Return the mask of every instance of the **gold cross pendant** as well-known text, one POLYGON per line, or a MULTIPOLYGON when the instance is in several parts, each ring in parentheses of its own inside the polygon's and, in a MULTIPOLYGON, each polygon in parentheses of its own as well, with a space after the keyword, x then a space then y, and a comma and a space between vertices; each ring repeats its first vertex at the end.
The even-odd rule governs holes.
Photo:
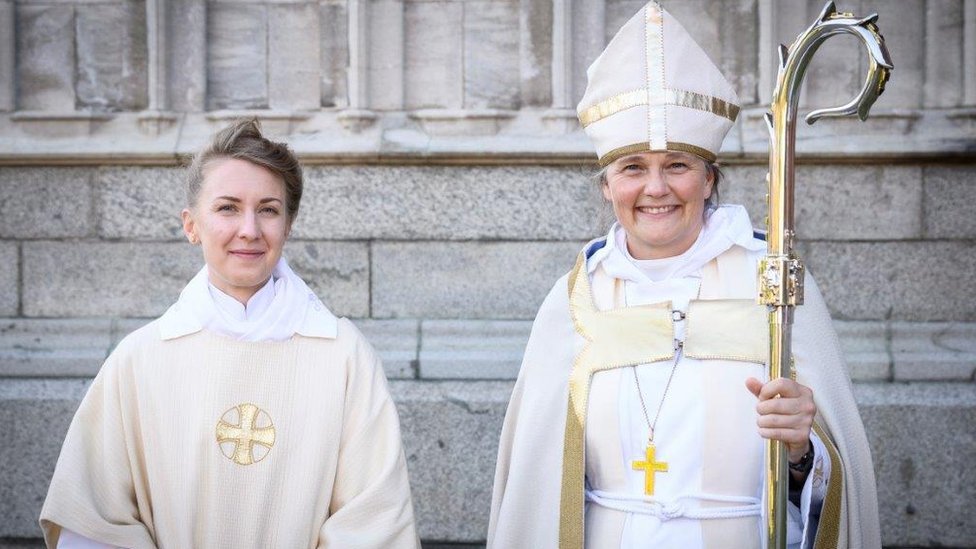
POLYGON ((636 460, 631 463, 634 470, 644 471, 645 475, 645 495, 654 495, 654 475, 658 472, 668 472, 668 464, 665 462, 659 462, 655 461, 655 447, 653 443, 649 443, 646 449, 645 461, 636 460))

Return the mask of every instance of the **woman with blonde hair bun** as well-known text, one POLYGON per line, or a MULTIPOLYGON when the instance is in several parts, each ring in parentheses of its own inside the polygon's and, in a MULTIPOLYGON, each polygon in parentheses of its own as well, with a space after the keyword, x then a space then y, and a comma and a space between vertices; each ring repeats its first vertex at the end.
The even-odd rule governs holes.
POLYGON ((205 264, 163 316, 126 337, 111 354, 90 387, 69 428, 40 518, 48 548, 316 547, 419 548, 397 415, 377 353, 349 320, 335 317, 282 258, 282 249, 298 213, 302 192, 302 169, 288 146, 264 138, 256 121, 244 120, 222 130, 194 159, 187 176, 187 205, 181 217, 188 242, 201 248, 205 264))

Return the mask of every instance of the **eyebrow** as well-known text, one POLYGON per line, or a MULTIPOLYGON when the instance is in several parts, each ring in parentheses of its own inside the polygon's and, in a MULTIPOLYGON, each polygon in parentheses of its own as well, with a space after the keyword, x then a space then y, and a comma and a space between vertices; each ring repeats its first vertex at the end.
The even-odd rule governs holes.
MULTIPOLYGON (((231 196, 219 196, 214 199, 217 200, 225 200, 236 203, 240 203, 241 199, 231 196)), ((262 204, 272 202, 283 202, 279 199, 274 197, 267 197, 260 200, 259 203, 262 204)))

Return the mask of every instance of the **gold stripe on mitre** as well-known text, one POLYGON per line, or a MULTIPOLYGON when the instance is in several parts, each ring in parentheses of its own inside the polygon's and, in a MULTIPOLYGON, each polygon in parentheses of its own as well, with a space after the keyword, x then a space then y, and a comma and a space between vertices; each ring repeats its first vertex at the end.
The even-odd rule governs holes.
POLYGON ((733 103, 725 101, 719 98, 695 92, 667 88, 663 90, 654 98, 647 88, 641 88, 618 94, 578 112, 578 118, 584 128, 605 118, 634 107, 646 105, 663 105, 678 106, 701 111, 725 118, 733 123, 740 112, 740 107, 733 103))
POLYGON ((582 549, 584 537, 585 427, 588 395, 592 376, 596 372, 669 359, 674 356, 673 328, 670 303, 630 307, 600 311, 595 306, 590 287, 585 255, 581 253, 573 270, 569 276, 569 303, 575 330, 586 342, 581 351, 577 353, 570 376, 568 406, 564 439, 562 486, 560 498, 560 519, 559 548, 564 549, 582 549))

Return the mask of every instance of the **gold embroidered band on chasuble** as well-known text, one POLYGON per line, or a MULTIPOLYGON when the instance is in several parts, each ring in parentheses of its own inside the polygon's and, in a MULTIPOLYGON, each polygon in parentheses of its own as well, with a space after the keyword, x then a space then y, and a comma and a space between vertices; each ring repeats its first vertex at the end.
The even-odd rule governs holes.
MULTIPOLYGON (((569 303, 575 331, 586 341, 574 360, 569 382, 568 404, 564 437, 560 515, 559 545, 561 549, 582 549, 584 539, 585 469, 585 433, 588 396, 592 377, 596 372, 672 359, 676 354, 671 303, 617 308, 601 311, 596 308, 587 271, 585 254, 581 254, 568 279, 569 303)), ((725 360, 763 364, 766 360, 768 341, 766 334, 767 321, 765 308, 752 300, 738 299, 691 300, 685 318, 688 323, 683 353, 690 358, 725 360)))

